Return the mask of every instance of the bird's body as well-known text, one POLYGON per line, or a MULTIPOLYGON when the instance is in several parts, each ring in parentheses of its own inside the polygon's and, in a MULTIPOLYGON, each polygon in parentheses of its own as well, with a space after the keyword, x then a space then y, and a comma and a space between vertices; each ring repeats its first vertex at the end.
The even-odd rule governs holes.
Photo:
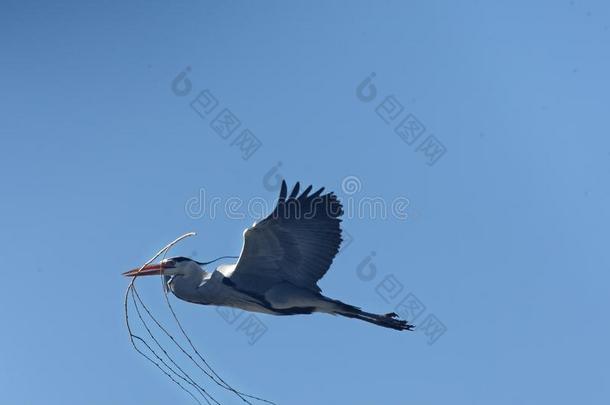
POLYGON ((299 288, 287 282, 276 284, 264 291, 254 291, 242 290, 227 277, 223 267, 234 267, 235 265, 217 267, 215 271, 208 272, 201 268, 197 269, 198 265, 192 261, 193 270, 188 277, 167 277, 167 286, 173 294, 184 301, 206 305, 216 305, 233 307, 248 311, 279 315, 307 314, 314 312, 332 312, 336 305, 333 301, 317 292, 304 288, 299 288), (195 291, 192 287, 195 282, 199 284, 195 291))
POLYGON ((129 276, 164 273, 168 289, 179 299, 197 304, 233 307, 248 311, 277 315, 292 315, 319 312, 355 318, 397 330, 409 330, 413 327, 393 313, 382 315, 365 312, 356 307, 324 296, 316 283, 329 268, 342 240, 339 216, 343 214, 342 206, 333 193, 323 194, 321 189, 310 195, 311 185, 300 196, 298 182, 288 197, 286 183, 283 182, 277 206, 271 215, 244 231, 244 246, 236 264, 218 266, 211 272, 207 267, 211 263, 203 263, 182 257, 166 259, 159 264, 125 273, 129 276))

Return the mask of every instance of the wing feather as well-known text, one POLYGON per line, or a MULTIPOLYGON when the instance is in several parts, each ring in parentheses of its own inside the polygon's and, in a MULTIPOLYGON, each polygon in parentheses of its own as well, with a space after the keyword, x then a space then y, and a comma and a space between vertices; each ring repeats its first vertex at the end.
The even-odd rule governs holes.
POLYGON ((289 195, 287 184, 283 181, 276 207, 270 215, 244 232, 244 242, 241 254, 236 266, 230 277, 232 281, 245 290, 262 291, 278 283, 285 282, 315 291, 320 291, 317 282, 326 273, 338 251, 342 240, 340 223, 343 210, 341 203, 333 193, 322 194, 325 188, 320 189, 311 195, 312 186, 308 186, 299 196, 300 184, 296 183, 289 195))

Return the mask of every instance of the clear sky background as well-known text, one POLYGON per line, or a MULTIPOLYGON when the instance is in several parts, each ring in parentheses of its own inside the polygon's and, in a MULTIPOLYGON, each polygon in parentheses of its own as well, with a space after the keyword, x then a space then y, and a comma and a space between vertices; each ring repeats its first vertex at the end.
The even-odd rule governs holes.
MULTIPOLYGON (((239 1, 134 2, 4 1, 0 5, 0 185, 0 259, 3 276, 0 346, 0 390, 3 404, 189 404, 188 397, 131 349, 123 318, 123 294, 128 282, 119 273, 141 264, 168 241, 189 230, 199 232, 172 252, 204 260, 241 251, 242 231, 256 219, 189 211, 187 202, 205 190, 204 200, 259 197, 273 204, 275 175, 333 189, 343 199, 408 197, 407 219, 352 216, 342 223, 352 238, 320 284, 326 294, 375 312, 389 312, 411 292, 426 307, 415 325, 434 315, 447 329, 432 345, 425 332, 401 333, 353 320, 322 315, 284 317, 258 316, 268 330, 252 346, 238 319, 231 325, 213 308, 173 301, 193 339, 217 370, 238 388, 286 404, 610 404, 609 298, 610 148, 609 132, 610 6, 605 1, 433 1, 253 2, 239 1), (209 125, 220 108, 229 108, 242 123, 238 131, 225 141, 209 125), (425 133, 410 146, 393 131, 397 123, 410 113, 425 127, 425 133), (202 119, 188 104, 207 88, 220 103, 212 115, 202 119), (234 137, 243 129, 250 129, 263 145, 246 161, 234 137), (386 124, 375 109, 391 94, 404 108, 397 120, 386 124), (433 166, 418 145, 432 134, 447 151, 433 166), (374 71, 375 99, 367 103, 357 97, 357 86, 374 71), (182 97, 172 92, 172 81, 188 66, 191 91, 182 97), (358 192, 348 195, 343 187, 346 176, 356 176, 358 192), (380 294, 392 274, 395 287, 387 303, 380 294), (358 269, 374 276, 367 282, 358 269)), ((137 282, 145 300, 167 320, 158 279, 137 282)), ((239 403, 233 396, 219 396, 223 403, 239 403)))

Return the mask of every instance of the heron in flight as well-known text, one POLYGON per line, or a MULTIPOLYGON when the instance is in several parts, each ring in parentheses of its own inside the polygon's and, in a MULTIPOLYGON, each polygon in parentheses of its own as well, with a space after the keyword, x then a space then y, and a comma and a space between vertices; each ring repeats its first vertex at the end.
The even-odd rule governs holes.
POLYGON ((412 330, 413 326, 393 312, 383 315, 366 312, 357 307, 322 295, 317 283, 328 270, 339 249, 342 240, 340 223, 343 212, 342 205, 333 192, 323 194, 324 187, 311 194, 312 186, 307 187, 299 196, 300 187, 298 181, 288 196, 287 184, 283 180, 276 208, 269 216, 245 230, 243 247, 236 264, 220 265, 211 271, 207 266, 213 262, 200 262, 184 257, 173 257, 122 274, 130 277, 163 274, 168 289, 178 298, 191 303, 239 308, 243 310, 278 315, 309 314, 319 312, 354 318, 396 330, 412 330))

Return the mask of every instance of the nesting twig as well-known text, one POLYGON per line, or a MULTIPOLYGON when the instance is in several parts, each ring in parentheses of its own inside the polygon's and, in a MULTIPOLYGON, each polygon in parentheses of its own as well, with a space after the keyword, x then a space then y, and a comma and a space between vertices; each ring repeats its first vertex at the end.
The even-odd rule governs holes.
MULTIPOLYGON (((191 349, 203 364, 205 368, 183 347, 153 315, 147 306, 145 305, 135 287, 135 281, 141 271, 160 256, 164 257, 175 244, 188 237, 195 235, 194 231, 190 232, 176 239, 167 245, 141 267, 133 277, 125 293, 124 306, 126 324, 132 345, 136 351, 159 369, 169 378, 199 404, 202 404, 197 396, 187 385, 202 397, 208 405, 221 405, 218 401, 180 366, 165 349, 154 335, 142 314, 140 306, 154 323, 180 350, 187 357, 210 379, 218 386, 233 393, 247 404, 252 405, 248 398, 274 405, 274 403, 265 399, 243 393, 235 389, 220 377, 195 347, 178 318, 167 296, 168 292, 164 290, 164 297, 169 309, 183 336, 187 341, 191 349), (158 353, 153 348, 144 338, 133 333, 129 318, 128 304, 129 296, 131 296, 133 304, 139 319, 150 338, 165 357, 167 361, 158 353), (135 344, 140 342, 153 356, 146 353, 135 344)), ((160 273, 163 281, 163 272, 160 273)))

